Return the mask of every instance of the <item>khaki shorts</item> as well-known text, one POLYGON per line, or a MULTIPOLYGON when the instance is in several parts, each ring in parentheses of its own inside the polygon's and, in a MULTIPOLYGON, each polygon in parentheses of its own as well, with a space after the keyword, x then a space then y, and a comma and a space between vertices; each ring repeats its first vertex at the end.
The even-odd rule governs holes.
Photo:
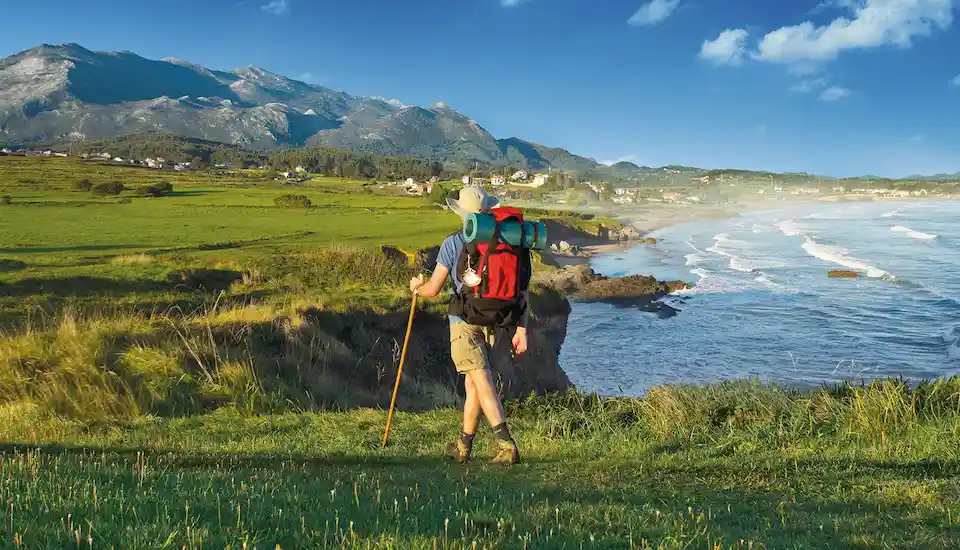
POLYGON ((451 355, 457 372, 462 374, 475 370, 490 369, 489 354, 489 349, 493 344, 493 331, 485 327, 463 323, 450 324, 451 348, 451 355))

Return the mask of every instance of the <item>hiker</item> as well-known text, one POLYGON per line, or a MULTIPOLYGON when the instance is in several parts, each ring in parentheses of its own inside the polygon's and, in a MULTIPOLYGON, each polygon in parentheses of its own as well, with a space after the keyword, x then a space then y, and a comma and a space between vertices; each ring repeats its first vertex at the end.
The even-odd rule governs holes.
MULTIPOLYGON (((430 298, 439 295, 449 276, 451 283, 451 300, 449 311, 451 355, 458 373, 464 376, 466 398, 464 406, 462 431, 460 437, 446 448, 446 456, 460 463, 469 461, 481 411, 492 428, 499 451, 492 462, 499 464, 514 464, 520 460, 518 448, 508 429, 502 404, 495 388, 490 366, 490 353, 497 332, 512 334, 512 349, 517 356, 527 352, 529 311, 527 290, 531 273, 529 250, 504 244, 495 247, 496 254, 486 255, 493 243, 467 243, 459 230, 445 239, 441 245, 435 269, 429 281, 421 274, 410 281, 411 291, 422 297, 430 298), (484 297, 491 295, 489 289, 498 289, 495 299, 484 297)), ((470 213, 492 213, 499 219, 506 216, 523 218, 518 209, 499 208, 499 201, 479 187, 469 186, 461 189, 458 199, 447 199, 448 206, 463 219, 470 213)))

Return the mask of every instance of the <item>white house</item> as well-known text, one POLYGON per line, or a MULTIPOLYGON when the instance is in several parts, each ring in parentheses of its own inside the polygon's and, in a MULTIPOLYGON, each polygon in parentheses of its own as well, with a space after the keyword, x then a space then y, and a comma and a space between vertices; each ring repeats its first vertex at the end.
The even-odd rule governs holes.
POLYGON ((9 154, 12 152, 11 150, 7 148, 2 148, 4 149, 0 149, 0 153, 9 154))
POLYGON ((306 172, 306 169, 302 166, 298 165, 294 170, 296 173, 301 174, 306 172))
POLYGON ((411 177, 405 180, 405 184, 408 188, 412 188, 416 185, 416 181, 411 177))
POLYGON ((116 157, 112 160, 115 162, 120 163, 124 162, 124 159, 120 157, 116 157))
POLYGON ((461 178, 462 183, 465 185, 469 185, 473 182, 473 178, 468 175, 466 175, 461 178))
POLYGON ((511 180, 516 181, 525 181, 529 179, 529 173, 524 170, 520 170, 511 175, 511 180))
POLYGON ((544 185, 548 182, 549 176, 545 174, 538 174, 534 176, 533 187, 540 187, 544 185))
POLYGON ((500 175, 493 175, 495 176, 491 176, 491 184, 494 186, 500 186, 505 185, 506 181, 504 176, 500 175))

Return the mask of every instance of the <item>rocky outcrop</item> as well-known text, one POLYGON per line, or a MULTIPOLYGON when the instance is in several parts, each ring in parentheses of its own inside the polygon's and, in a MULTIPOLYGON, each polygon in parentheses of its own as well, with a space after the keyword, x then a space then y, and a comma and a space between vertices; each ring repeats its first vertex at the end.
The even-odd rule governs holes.
POLYGON ((550 252, 556 255, 575 257, 589 257, 589 253, 579 246, 580 245, 571 244, 566 241, 561 240, 550 245, 550 252))
POLYGON ((646 310, 659 312, 668 306, 656 302, 671 293, 689 287, 686 283, 680 281, 662 282, 653 277, 637 275, 618 278, 610 278, 597 274, 587 265, 574 265, 542 275, 540 280, 543 284, 566 294, 576 301, 595 301, 613 303, 619 305, 639 307, 646 310))
POLYGON ((861 278, 863 275, 855 271, 843 270, 833 270, 828 273, 828 277, 835 278, 841 278, 850 279, 861 278))
POLYGON ((635 240, 640 237, 636 229, 631 226, 623 226, 619 228, 604 228, 601 226, 600 231, 601 235, 610 240, 619 242, 635 240))

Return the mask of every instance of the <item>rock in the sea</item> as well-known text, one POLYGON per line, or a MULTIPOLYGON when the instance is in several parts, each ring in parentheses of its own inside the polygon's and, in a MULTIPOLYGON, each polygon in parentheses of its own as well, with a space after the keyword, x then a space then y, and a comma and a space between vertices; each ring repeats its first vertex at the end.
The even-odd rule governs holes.
POLYGON ((597 274, 587 265, 577 265, 558 270, 542 277, 541 282, 578 300, 589 301, 601 301, 633 305, 647 305, 673 292, 687 288, 687 284, 681 281, 662 282, 653 277, 640 275, 617 278, 610 278, 597 274))
POLYGON ((655 238, 649 237, 644 239, 644 244, 651 245, 656 245, 657 243, 657 239, 655 238))
POLYGON ((855 271, 843 270, 833 270, 828 272, 828 276, 832 278, 861 278, 863 275, 855 271))
POLYGON ((580 290, 575 296, 582 300, 651 302, 659 299, 667 295, 674 290, 686 288, 685 284, 679 282, 667 283, 662 282, 651 276, 634 275, 625 277, 608 279, 604 278, 591 282, 580 290))

